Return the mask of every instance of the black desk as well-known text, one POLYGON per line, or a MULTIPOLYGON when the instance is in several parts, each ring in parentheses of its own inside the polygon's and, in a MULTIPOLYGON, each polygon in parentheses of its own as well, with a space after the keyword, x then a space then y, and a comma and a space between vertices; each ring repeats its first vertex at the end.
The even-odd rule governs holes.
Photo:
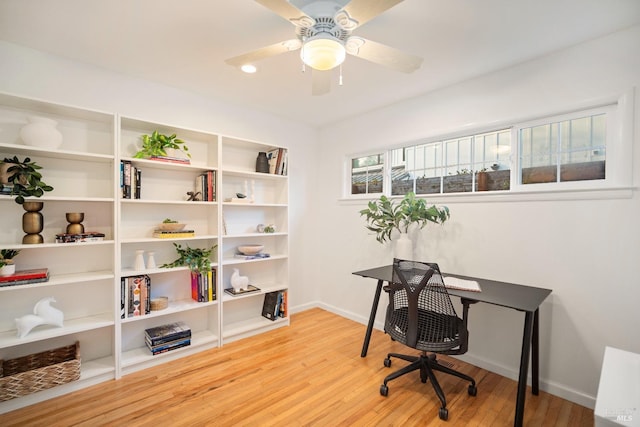
MULTIPOLYGON (((523 425, 523 420, 529 357, 531 353, 532 371, 532 394, 537 395, 539 391, 539 306, 552 291, 548 289, 532 287, 447 273, 442 272, 444 276, 452 276, 477 281, 480 285, 482 292, 463 291, 454 289, 447 289, 450 295, 478 302, 493 304, 525 312, 525 316, 520 364, 516 406, 514 425, 518 427, 523 425)), ((374 323, 383 283, 392 281, 393 265, 386 266, 355 272, 353 274, 377 280, 377 286, 361 354, 362 358, 366 356, 374 323)))

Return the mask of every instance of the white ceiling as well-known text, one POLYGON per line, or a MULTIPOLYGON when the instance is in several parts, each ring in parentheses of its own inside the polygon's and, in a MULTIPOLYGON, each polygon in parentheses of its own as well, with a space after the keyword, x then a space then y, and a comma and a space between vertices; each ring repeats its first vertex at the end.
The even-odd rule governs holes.
MULTIPOLYGON (((406 0, 355 30, 354 34, 424 57, 422 68, 410 75, 397 72, 349 55, 343 66, 344 86, 337 86, 338 72, 334 71, 331 93, 321 96, 311 96, 311 72, 302 73, 299 52, 291 52, 260 61, 258 74, 248 75, 225 64, 224 60, 270 44, 294 38, 294 25, 252 0, 0 0, 0 39, 114 71, 198 93, 215 99, 269 112, 314 126, 321 126, 565 48, 640 23, 640 0, 406 0)), ((290 0, 301 9, 310 0, 290 0)), ((346 0, 335 0, 344 5, 346 0)))

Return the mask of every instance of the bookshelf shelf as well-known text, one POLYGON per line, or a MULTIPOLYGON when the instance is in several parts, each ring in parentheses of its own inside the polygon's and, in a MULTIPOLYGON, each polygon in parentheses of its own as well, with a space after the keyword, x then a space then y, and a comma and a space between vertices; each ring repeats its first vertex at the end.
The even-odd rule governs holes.
POLYGON ((142 365, 146 362, 155 361, 182 353, 191 352, 189 351, 200 347, 214 345, 218 343, 219 339, 217 335, 206 331, 196 333, 192 334, 191 341, 191 345, 167 352, 156 355, 152 355, 147 347, 143 346, 127 351, 122 354, 122 368, 128 368, 138 365, 142 365))
POLYGON ((283 326, 283 324, 288 324, 288 318, 280 318, 272 321, 260 316, 259 318, 258 316, 235 322, 225 326, 223 337, 223 339, 229 339, 260 330, 264 331, 278 327, 283 326))
POLYGON ((121 320, 122 323, 127 323, 146 320, 150 318, 165 316, 190 310, 200 309, 201 308, 218 304, 218 301, 204 302, 198 302, 191 300, 185 300, 169 301, 169 305, 166 309, 155 311, 151 311, 150 313, 143 316, 139 316, 129 317, 121 320))
POLYGON ((107 271, 94 271, 96 272, 64 274, 50 274, 49 280, 45 282, 18 285, 14 286, 6 286, 0 287, 0 292, 7 291, 15 291, 26 290, 34 288, 40 288, 70 284, 75 283, 85 283, 102 280, 112 280, 116 276, 112 273, 107 271))
POLYGON ((0 333, 0 349, 29 343, 43 340, 103 328, 114 326, 114 320, 105 315, 95 315, 76 319, 64 320, 64 327, 58 328, 59 327, 44 326, 35 328, 26 336, 18 339, 16 330, 11 330, 0 333))

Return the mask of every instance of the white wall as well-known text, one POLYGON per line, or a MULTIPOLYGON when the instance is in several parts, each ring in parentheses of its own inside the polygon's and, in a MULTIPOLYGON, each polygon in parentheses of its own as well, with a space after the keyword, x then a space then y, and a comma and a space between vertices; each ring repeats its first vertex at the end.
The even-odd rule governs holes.
MULTIPOLYGON (((442 270, 553 289, 553 293, 541 308, 541 385, 545 390, 593 408, 604 349, 608 345, 640 353, 640 261, 640 197, 635 189, 625 197, 601 198, 580 197, 576 200, 491 200, 483 195, 461 197, 431 196, 428 201, 449 206, 453 218, 443 226, 429 226, 419 235, 417 256, 440 263, 442 270)), ((587 104, 594 99, 619 96, 640 84, 640 26, 630 29, 395 105, 329 126, 321 131, 321 144, 332 147, 334 155, 323 157, 323 185, 317 192, 322 221, 316 235, 315 268, 321 276, 319 300, 327 307, 362 322, 368 318, 375 281, 352 276, 351 272, 390 262, 392 256, 391 247, 381 245, 368 233, 358 212, 366 203, 340 201, 345 156, 467 129, 471 131, 498 123, 560 112, 587 104)), ((471 343, 466 360, 517 379, 524 314, 480 303, 471 308, 471 343)), ((633 121, 636 131, 633 143, 634 186, 640 184, 640 108, 636 108, 633 121)), ((376 324, 380 326, 384 316, 381 302, 376 324)), ((635 105, 639 106, 640 90, 635 91, 635 105)))
POLYGON ((287 146, 291 160, 290 175, 290 282, 295 291, 291 293, 291 307, 314 300, 313 289, 297 285, 305 283, 306 273, 306 247, 303 243, 305 221, 312 209, 310 188, 315 175, 314 149, 317 142, 317 131, 309 127, 268 114, 217 102, 195 94, 114 73, 100 68, 74 62, 0 41, 0 92, 85 108, 114 113, 136 118, 236 137, 287 146))

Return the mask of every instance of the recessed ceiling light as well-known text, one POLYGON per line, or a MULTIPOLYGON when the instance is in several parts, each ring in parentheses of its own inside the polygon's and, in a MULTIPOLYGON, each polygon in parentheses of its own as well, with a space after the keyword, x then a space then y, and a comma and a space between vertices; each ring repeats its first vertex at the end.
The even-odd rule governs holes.
POLYGON ((254 65, 248 64, 246 64, 241 66, 241 70, 246 73, 254 73, 258 70, 257 69, 254 65))

